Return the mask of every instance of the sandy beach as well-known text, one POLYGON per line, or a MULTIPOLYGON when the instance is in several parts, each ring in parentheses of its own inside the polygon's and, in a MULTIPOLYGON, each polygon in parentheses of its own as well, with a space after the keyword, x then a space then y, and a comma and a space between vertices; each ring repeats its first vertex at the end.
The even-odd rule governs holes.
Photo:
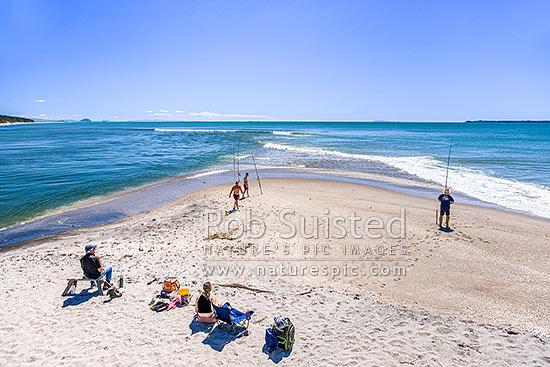
POLYGON ((43 366, 119 366, 196 365, 200 366, 269 365, 309 366, 316 365, 362 366, 367 365, 469 366, 550 365, 550 221, 536 217, 457 203, 452 207, 451 232, 440 231, 435 223, 436 201, 359 184, 307 179, 271 179, 262 181, 263 196, 254 180, 251 184, 251 197, 240 201, 241 210, 231 215, 222 215, 234 205, 228 195, 230 186, 213 187, 190 194, 171 204, 111 224, 69 231, 0 250, 1 299, 0 304, 0 365, 43 366), (151 311, 147 304, 155 291, 161 291, 160 280, 173 275, 196 296, 207 279, 213 283, 216 297, 242 311, 255 310, 248 332, 236 337, 221 329, 193 322, 193 305, 159 313, 151 311), (114 283, 124 276, 123 297, 110 300, 87 291, 88 284, 80 283, 75 296, 60 297, 68 278, 81 276, 79 260, 87 243, 98 244, 97 254, 114 269, 114 283), (265 352, 264 333, 277 315, 287 315, 296 326, 296 342, 292 351, 265 352), (337 239, 337 228, 321 225, 318 238, 308 238, 315 226, 314 219, 344 217, 346 228, 353 211, 362 224, 374 217, 395 225, 366 232, 364 224, 355 236, 346 229, 346 235, 337 239), (303 215, 304 229, 291 238, 281 238, 291 227, 280 220, 280 213, 287 213, 286 220, 298 226, 303 215), (221 223, 205 233, 205 215, 209 210, 213 218, 220 214, 221 223), (248 236, 262 230, 259 221, 265 223, 265 234, 258 239, 248 236), (246 228, 248 215, 259 220, 246 228), (237 283, 263 292, 234 287, 237 283), (324 265, 328 274, 321 274, 324 265), (381 235, 371 239, 368 234, 381 235))

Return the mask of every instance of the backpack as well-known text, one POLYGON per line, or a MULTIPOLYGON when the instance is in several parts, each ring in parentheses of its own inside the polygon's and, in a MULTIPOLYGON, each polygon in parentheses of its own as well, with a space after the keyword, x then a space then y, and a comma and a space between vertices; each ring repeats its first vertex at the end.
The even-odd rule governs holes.
POLYGON ((278 316, 274 318, 274 323, 272 327, 273 332, 274 332, 278 342, 278 347, 284 350, 289 350, 293 348, 295 328, 289 318, 284 316, 278 316))
POLYGON ((122 293, 117 289, 113 287, 107 291, 107 295, 111 298, 110 299, 122 297, 122 293))
POLYGON ((270 352, 277 349, 278 347, 278 340, 276 335, 272 328, 267 328, 266 331, 265 336, 265 340, 267 351, 270 352))

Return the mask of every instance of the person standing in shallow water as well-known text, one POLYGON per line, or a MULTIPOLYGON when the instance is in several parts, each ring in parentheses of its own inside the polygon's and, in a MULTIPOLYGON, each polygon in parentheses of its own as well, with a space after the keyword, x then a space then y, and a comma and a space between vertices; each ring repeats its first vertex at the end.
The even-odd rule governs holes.
POLYGON ((241 193, 245 194, 240 186, 238 181, 236 181, 234 186, 231 189, 230 194, 229 192, 229 196, 230 198, 232 194, 233 195, 234 201, 234 205, 233 209, 239 210, 239 201, 240 195, 241 193))
POLYGON ((448 188, 445 188, 442 193, 438 198, 438 200, 440 203, 439 226, 441 229, 443 222, 443 216, 446 215, 446 228, 449 228, 450 212, 450 208, 453 203, 454 205, 454 198, 450 195, 452 191, 448 188))

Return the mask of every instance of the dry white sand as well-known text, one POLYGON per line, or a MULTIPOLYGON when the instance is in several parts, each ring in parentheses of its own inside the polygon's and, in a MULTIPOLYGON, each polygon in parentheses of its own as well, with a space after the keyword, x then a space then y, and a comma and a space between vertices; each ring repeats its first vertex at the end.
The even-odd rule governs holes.
POLYGON ((457 204, 453 209, 452 233, 440 232, 434 224, 435 202, 362 185, 326 181, 273 179, 263 182, 264 195, 260 196, 254 181, 252 198, 241 201, 241 211, 223 219, 244 219, 247 208, 266 221, 266 235, 259 239, 228 239, 235 230, 220 230, 206 240, 201 215, 205 209, 230 209, 229 187, 210 188, 184 198, 177 203, 109 225, 71 231, 0 251, 0 365, 105 366, 210 365, 362 365, 493 366, 518 365, 545 366, 550 364, 549 336, 550 332, 550 221, 497 210, 457 204), (175 275, 196 296, 204 280, 212 280, 217 298, 243 311, 255 310, 248 333, 237 337, 219 329, 194 323, 192 306, 155 314, 147 305, 154 291, 161 290, 158 282, 148 285, 149 281, 175 275), (406 208, 406 238, 354 239, 349 236, 343 239, 280 239, 280 233, 288 230, 279 220, 278 213, 287 207, 310 220, 312 215, 323 215, 326 207, 331 215, 349 216, 352 210, 364 219, 375 215, 385 219, 398 215, 401 207, 406 208), (98 253, 114 270, 115 281, 122 273, 126 283, 123 298, 111 300, 86 292, 87 284, 79 284, 78 296, 61 297, 67 278, 81 275, 79 261, 86 243, 98 244, 98 253), (281 264, 315 266, 358 265, 362 271, 376 266, 405 267, 406 275, 374 276, 258 276, 256 267, 281 264), (292 352, 264 353, 264 331, 278 314, 289 316, 296 326, 296 343, 292 352), (362 257, 341 254, 343 245, 365 248, 394 245, 407 250, 398 256, 363 253, 362 257), (204 275, 205 265, 246 266, 243 276, 204 275), (235 245, 248 250, 279 246, 275 254, 239 255, 235 245), (303 246, 325 248, 330 254, 302 254, 303 246), (220 285, 238 283, 270 292, 263 293, 220 285), (204 255, 204 245, 223 252, 204 255), (289 250, 289 256, 280 253, 283 246, 289 250))

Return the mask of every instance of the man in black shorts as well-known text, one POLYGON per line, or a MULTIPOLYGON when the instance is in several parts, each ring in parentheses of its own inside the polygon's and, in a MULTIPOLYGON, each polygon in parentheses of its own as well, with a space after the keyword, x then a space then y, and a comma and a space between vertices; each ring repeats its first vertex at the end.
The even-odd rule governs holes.
POLYGON ((241 193, 245 194, 240 186, 238 180, 233 187, 231 189, 229 196, 230 198, 232 194, 233 195, 234 201, 234 210, 239 210, 239 198, 241 193))
POLYGON ((451 192, 449 188, 445 188, 442 193, 443 194, 439 195, 438 200, 440 203, 440 207, 439 224, 440 228, 442 228, 443 216, 446 215, 446 228, 449 228, 450 212, 451 203, 452 204, 454 204, 454 199, 450 194, 451 192))

